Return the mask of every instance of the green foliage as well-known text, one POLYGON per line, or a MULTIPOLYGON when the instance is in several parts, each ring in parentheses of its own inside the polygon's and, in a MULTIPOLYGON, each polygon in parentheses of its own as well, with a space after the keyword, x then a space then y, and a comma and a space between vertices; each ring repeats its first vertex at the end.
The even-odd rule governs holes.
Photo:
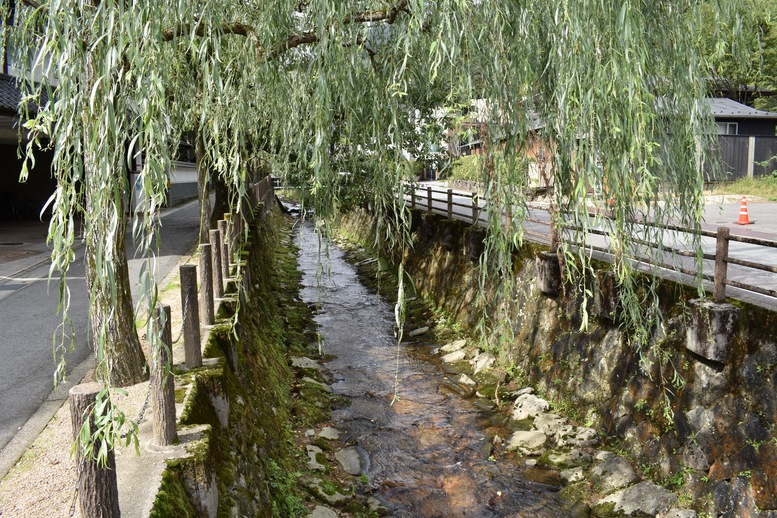
POLYGON ((715 2, 704 2, 694 15, 699 17, 704 30, 699 31, 696 42, 703 60, 711 91, 715 94, 730 98, 742 103, 762 109, 773 110, 777 107, 777 101, 770 97, 760 97, 757 91, 761 89, 771 90, 777 86, 777 4, 772 0, 746 0, 745 7, 738 16, 728 16, 725 11, 721 12, 715 2))
POLYGON ((273 516, 305 516, 309 513, 297 492, 297 479, 300 474, 295 472, 289 473, 285 472, 274 460, 270 459, 267 464, 270 490, 273 495, 273 516))
POLYGON ((197 516, 197 512, 194 508, 186 492, 182 479, 179 466, 168 463, 168 467, 164 470, 163 474, 162 483, 154 502, 150 515, 153 518, 163 518, 171 516, 175 516, 184 518, 193 518, 197 516))
POLYGON ((769 199, 773 201, 777 201, 777 174, 773 174, 769 176, 754 178, 742 178, 733 182, 716 185, 711 194, 720 194, 743 195, 756 196, 769 199))
POLYGON ((469 155, 457 158, 452 166, 450 174, 448 178, 452 180, 479 181, 481 177, 482 161, 478 155, 469 155))
MULTIPOLYGON (((122 433, 125 423, 125 415, 115 409, 111 401, 111 391, 106 387, 97 394, 94 405, 90 410, 90 415, 85 417, 77 438, 72 447, 71 454, 76 453, 76 448, 80 448, 82 457, 95 460, 100 467, 106 467, 110 451, 114 450, 115 445, 123 444, 127 446, 134 444, 135 450, 139 454, 138 429, 137 424, 131 421, 126 422, 127 426, 123 437, 122 433)), ((127 392, 116 389, 125 396, 127 392)))
MULTIPOLYGON (((615 255, 612 266, 627 308, 624 325, 633 331, 635 345, 642 342, 653 322, 642 315, 653 293, 636 288, 630 259, 639 247, 634 238, 663 242, 660 225, 648 236, 639 222, 644 215, 698 229, 703 182, 696 168, 706 149, 696 143, 711 126, 710 113, 700 113, 697 100, 706 95, 705 69, 696 49, 704 26, 701 6, 736 17, 748 0, 656 2, 624 0, 593 3, 583 0, 545 1, 398 0, 241 2, 180 0, 173 2, 41 0, 16 4, 13 24, 3 24, 2 38, 15 42, 16 59, 25 77, 20 115, 29 138, 26 153, 28 163, 36 146, 54 147, 53 173, 58 185, 51 199, 52 272, 60 272, 63 324, 67 324, 68 293, 65 281, 74 256, 77 217, 83 216, 93 275, 92 300, 104 306, 108 326, 123 266, 116 264, 114 244, 123 237, 128 164, 142 153, 145 165, 138 175, 142 210, 134 212, 132 228, 137 255, 145 259, 140 276, 141 305, 149 315, 158 303, 153 261, 169 166, 183 132, 195 132, 203 160, 228 188, 233 211, 245 218, 245 195, 259 163, 272 162, 278 173, 308 187, 315 216, 324 223, 357 203, 371 206, 380 223, 374 237, 402 255, 409 242, 409 212, 398 195, 408 174, 404 151, 442 136, 437 123, 412 124, 442 106, 463 106, 472 98, 483 99, 478 115, 485 149, 482 178, 491 211, 481 274, 501 281, 498 295, 480 305, 496 323, 485 330, 501 345, 512 339, 512 324, 501 309, 515 299, 511 254, 523 238, 530 163, 523 153, 539 135, 550 149, 555 223, 567 237, 560 250, 568 280, 587 297, 590 257, 580 238, 590 228, 604 229, 615 255), (610 222, 588 212, 603 196, 613 198, 610 222)), ((99 362, 112 365, 102 332, 95 346, 99 362)), ((150 326, 146 333, 158 349, 157 332, 150 326)), ((10 0, 1 0, 2 15, 9 13, 10 0)))

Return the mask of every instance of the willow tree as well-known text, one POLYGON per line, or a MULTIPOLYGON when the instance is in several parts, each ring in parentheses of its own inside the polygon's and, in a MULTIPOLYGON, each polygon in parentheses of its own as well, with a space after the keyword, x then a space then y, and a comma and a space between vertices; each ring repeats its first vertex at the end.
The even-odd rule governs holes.
MULTIPOLYGON (((492 216, 483 268, 502 281, 502 296, 511 297, 510 248, 523 239, 528 164, 521 159, 538 117, 543 121, 542 137, 550 143, 557 225, 585 229, 606 224, 588 215, 595 191, 614 199, 606 232, 616 256, 611 268, 623 289, 628 316, 638 329, 643 300, 637 295, 630 258, 645 230, 637 224, 645 215, 660 223, 670 219, 697 229, 701 210, 700 140, 711 122, 697 101, 706 94, 702 64, 693 44, 701 26, 700 5, 729 9, 744 1, 548 0, 278 0, 270 2, 103 0, 23 0, 2 33, 22 57, 28 73, 43 80, 25 82, 25 101, 19 109, 32 147, 47 142, 55 149, 53 169, 58 185, 51 201, 53 215, 49 231, 54 269, 61 273, 63 305, 67 309, 66 275, 73 260, 76 215, 83 214, 96 353, 108 381, 123 366, 143 366, 120 345, 135 340, 123 244, 127 190, 126 164, 142 152, 145 166, 140 173, 143 209, 131 217, 137 253, 146 259, 140 279, 144 312, 151 315, 157 302, 154 278, 154 243, 167 182, 164 176, 182 131, 195 131, 198 154, 229 189, 234 210, 241 214, 252 161, 258 154, 310 186, 317 217, 327 221, 338 214, 355 189, 372 200, 383 226, 377 237, 401 248, 407 244, 409 215, 399 197, 407 170, 403 153, 414 103, 423 101, 426 84, 444 85, 451 103, 470 98, 483 98, 492 148, 502 150, 485 161, 483 175, 492 216), (360 182, 341 183, 337 173, 345 168, 359 173, 360 182)), ((584 291, 590 256, 566 240, 561 249, 570 282, 584 291)), ((135 374, 122 374, 115 382, 133 381, 135 374)), ((661 225, 650 238, 661 244, 661 225)), ((3 0, 5 15, 14 2, 3 0)))

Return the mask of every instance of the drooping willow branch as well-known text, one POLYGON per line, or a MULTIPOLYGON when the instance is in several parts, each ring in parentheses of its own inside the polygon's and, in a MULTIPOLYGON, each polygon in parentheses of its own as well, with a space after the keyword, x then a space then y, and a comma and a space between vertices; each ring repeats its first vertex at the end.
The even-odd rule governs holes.
MULTIPOLYGON (((320 36, 314 31, 308 31, 291 35, 266 50, 257 45, 256 55, 259 62, 270 61, 276 59, 290 50, 301 46, 315 43, 320 41, 320 36)), ((342 21, 344 25, 360 23, 367 23, 384 21, 389 24, 395 23, 397 17, 401 12, 409 13, 407 0, 400 0, 392 8, 385 10, 359 12, 347 15, 342 21)), ((216 28, 211 28, 202 23, 198 23, 194 28, 193 33, 200 37, 207 36, 209 27, 215 33, 237 35, 244 36, 256 41, 256 34, 254 28, 249 25, 238 22, 225 23, 216 28)), ((185 24, 163 30, 162 35, 163 41, 170 41, 177 37, 181 37, 192 33, 191 25, 185 24)), ((375 55, 374 51, 365 45, 364 40, 360 39, 355 42, 364 48, 371 58, 375 55)))

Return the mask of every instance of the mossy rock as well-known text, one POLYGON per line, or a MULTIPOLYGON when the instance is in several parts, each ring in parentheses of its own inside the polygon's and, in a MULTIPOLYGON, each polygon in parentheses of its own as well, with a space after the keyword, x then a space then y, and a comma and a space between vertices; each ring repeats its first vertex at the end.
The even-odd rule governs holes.
POLYGON ((187 495, 181 474, 181 470, 179 466, 169 465, 163 473, 161 486, 156 496, 150 515, 153 518, 166 518, 171 516, 175 516, 185 518, 196 518, 198 514, 187 495))
POLYGON ((615 511, 616 504, 613 502, 605 502, 598 504, 594 505, 591 510, 592 515, 598 518, 622 518, 625 514, 615 511))

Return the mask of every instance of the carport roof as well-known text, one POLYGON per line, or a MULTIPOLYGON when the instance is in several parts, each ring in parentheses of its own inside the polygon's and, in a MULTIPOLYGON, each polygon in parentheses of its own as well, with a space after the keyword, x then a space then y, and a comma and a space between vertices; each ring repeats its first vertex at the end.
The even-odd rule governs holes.
POLYGON ((10 112, 16 113, 21 96, 20 90, 16 83, 16 78, 4 74, 0 74, 0 110, 10 112))
MULTIPOLYGON (((18 109, 18 105, 21 99, 21 91, 18 85, 18 78, 5 74, 0 74, 0 112, 16 115, 18 109)), ((44 90, 43 95, 43 103, 47 102, 47 98, 44 90)))

